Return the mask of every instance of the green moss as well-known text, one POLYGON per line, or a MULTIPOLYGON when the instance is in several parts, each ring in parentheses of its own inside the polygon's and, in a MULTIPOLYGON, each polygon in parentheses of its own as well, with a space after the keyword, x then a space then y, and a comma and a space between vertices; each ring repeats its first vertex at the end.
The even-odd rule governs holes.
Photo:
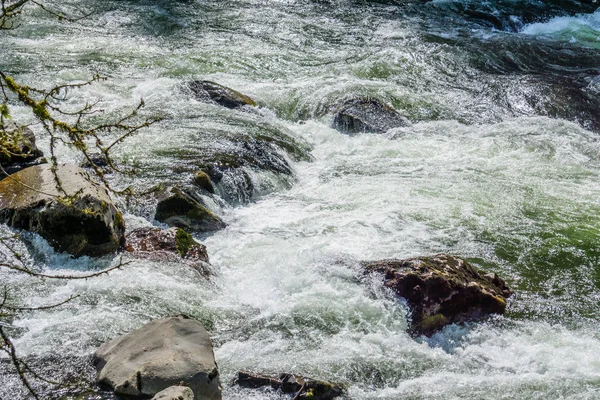
POLYGON ((190 218, 191 220, 200 221, 207 219, 210 220, 214 220, 218 219, 212 212, 205 208, 199 205, 196 205, 186 213, 186 216, 190 218))
POLYGON ((447 318, 442 314, 435 314, 435 315, 424 317, 419 324, 419 331, 427 333, 428 332, 432 332, 440 329, 444 326, 449 322, 447 318))
POLYGON ((190 234, 178 227, 176 235, 176 248, 179 253, 182 257, 185 257, 189 251, 196 243, 190 234))
POLYGON ((114 226, 119 229, 125 229, 124 218, 123 220, 123 215, 121 212, 117 212, 115 216, 114 222, 114 226))
POLYGON ((209 192, 210 193, 215 193, 215 189, 214 187, 211 179, 207 173, 203 171, 198 171, 194 177, 194 183, 199 187, 209 192))

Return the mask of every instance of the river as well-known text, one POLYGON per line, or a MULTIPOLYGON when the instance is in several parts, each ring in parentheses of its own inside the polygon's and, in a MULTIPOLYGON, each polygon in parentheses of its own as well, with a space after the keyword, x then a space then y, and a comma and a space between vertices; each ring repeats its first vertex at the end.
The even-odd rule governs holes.
MULTIPOLYGON (((93 15, 77 23, 62 22, 36 9, 24 14, 20 29, 1 34, 1 68, 33 86, 83 80, 98 72, 110 79, 71 93, 72 104, 101 99, 107 117, 131 108, 143 97, 147 114, 162 114, 166 119, 125 142, 114 155, 121 164, 143 170, 139 178, 113 176, 115 183, 144 187, 161 180, 178 180, 189 171, 180 158, 223 143, 219 140, 231 130, 251 137, 268 129, 279 129, 311 149, 312 161, 294 161, 292 177, 251 170, 256 187, 251 201, 231 202, 220 210, 228 228, 200 239, 207 247, 216 275, 208 281, 182 266, 137 260, 110 275, 84 281, 45 282, 0 271, 1 280, 16 287, 28 306, 59 302, 76 293, 81 296, 61 308, 24 314, 14 321, 16 348, 36 366, 61 380, 85 368, 98 345, 160 316, 184 313, 203 321, 213 338, 226 399, 264 399, 267 395, 230 385, 236 371, 293 372, 346 384, 351 399, 600 399, 600 13, 592 2, 504 0, 481 1, 209 0, 61 1, 68 13, 93 15), (376 277, 365 277, 358 261, 428 255, 442 252, 455 254, 505 278, 516 294, 510 299, 506 315, 468 326, 450 326, 432 337, 413 338, 406 332, 408 311, 376 277), (414 122, 411 127, 393 129, 382 135, 344 135, 331 128, 330 105, 351 94, 377 96, 414 122), (180 86, 191 79, 210 79, 255 98, 262 107, 257 115, 228 110, 195 101, 180 86)), ((53 252, 43 240, 35 237, 26 249, 35 267, 54 272, 82 273, 116 263, 117 259, 75 259, 53 252)), ((19 381, 5 370, 0 379, 0 399, 11 400, 24 396, 19 381)), ((123 203, 128 227, 148 225, 148 209, 123 203)), ((61 148, 61 160, 79 162, 75 151, 61 148)), ((30 118, 24 109, 16 108, 15 117, 30 118)))

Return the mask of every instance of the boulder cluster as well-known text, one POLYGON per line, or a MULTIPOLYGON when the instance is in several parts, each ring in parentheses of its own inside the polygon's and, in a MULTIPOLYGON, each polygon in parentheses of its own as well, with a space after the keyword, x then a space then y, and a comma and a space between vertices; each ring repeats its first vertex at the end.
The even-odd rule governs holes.
MULTIPOLYGON (((220 215, 218 205, 224 202, 248 201, 252 196, 254 184, 248 170, 263 170, 277 174, 292 175, 289 160, 310 160, 309 150, 283 135, 248 139, 232 143, 232 149, 213 152, 196 161, 198 168, 186 185, 161 184, 147 193, 155 204, 154 221, 169 226, 167 230, 152 226, 126 231, 123 215, 106 188, 95 181, 87 165, 49 165, 36 145, 33 132, 27 128, 14 126, 7 131, 11 139, 0 153, 0 164, 5 177, 0 182, 0 221, 17 230, 24 230, 38 234, 57 250, 76 256, 103 256, 122 251, 134 258, 181 263, 195 269, 208 279, 211 273, 207 248, 192 237, 192 233, 208 233, 227 227, 220 215)), ((140 328, 102 345, 93 357, 99 385, 127 398, 165 400, 222 399, 220 376, 209 333, 199 321, 180 315, 152 321, 140 328)), ((405 301, 411 309, 411 333, 430 336, 449 324, 461 324, 479 320, 493 314, 504 314, 511 291, 503 280, 494 274, 483 274, 465 260, 447 254, 440 254, 428 257, 363 262, 364 272, 381 276, 383 284, 405 301)), ((391 107, 374 98, 350 98, 333 107, 333 127, 346 134, 383 133, 394 128, 407 126, 411 123, 391 107)), ((241 371, 233 383, 246 388, 266 388, 290 395, 295 399, 327 400, 344 395, 344 388, 340 385, 288 373, 273 376, 241 371)), ((186 88, 196 100, 245 113, 254 113, 259 105, 249 97, 229 88, 210 81, 193 81, 186 88)))

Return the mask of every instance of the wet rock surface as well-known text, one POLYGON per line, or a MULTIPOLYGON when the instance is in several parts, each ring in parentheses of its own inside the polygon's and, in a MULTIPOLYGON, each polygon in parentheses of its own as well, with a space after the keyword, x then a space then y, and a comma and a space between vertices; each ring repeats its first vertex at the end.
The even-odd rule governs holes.
POLYGON ((189 387, 197 399, 221 400, 221 389, 218 369, 214 359, 213 347, 209 334, 199 322, 182 316, 177 316, 153 321, 130 333, 104 344, 95 353, 93 362, 98 371, 97 382, 102 386, 114 390, 116 394, 136 398, 149 398, 172 386, 181 385, 189 387))
POLYGON ((46 239, 56 249, 76 256, 85 255, 98 256, 114 252, 123 244, 125 228, 122 215, 114 205, 106 189, 99 184, 95 183, 87 172, 76 166, 66 165, 59 165, 56 172, 63 190, 58 188, 50 165, 44 164, 24 169, 0 181, 0 221, 12 227, 37 233, 46 239))
POLYGON ((156 261, 177 262, 182 262, 197 270, 205 276, 210 275, 209 262, 209 257, 205 246, 195 241, 190 234, 179 228, 170 228, 165 230, 158 228, 148 227, 133 230, 126 236, 125 243, 125 251, 129 252, 133 257, 156 261))
POLYGON ((269 387, 275 390, 279 390, 284 393, 294 395, 296 399, 317 400, 327 400, 339 397, 343 394, 343 389, 341 386, 293 374, 284 373, 276 377, 248 372, 239 372, 234 383, 242 387, 255 389, 269 387))
POLYGON ((339 106, 335 112, 333 124, 335 129, 343 133, 352 134, 367 132, 370 133, 384 133, 390 129, 402 127, 410 126, 410 122, 396 111, 379 100, 374 98, 359 98, 345 101, 339 106))
POLYGON ((194 400, 194 395, 193 391, 189 388, 184 386, 172 386, 156 394, 151 400, 194 400))
POLYGON ((199 101, 215 103, 224 107, 232 109, 237 109, 245 106, 249 106, 253 107, 257 105, 256 102, 249 97, 239 92, 214 82, 210 81, 200 81, 194 81, 188 84, 188 87, 199 101))
POLYGON ((163 222, 172 227, 176 227, 195 232, 206 232, 224 229, 226 226, 222 219, 209 210, 202 198, 192 191, 185 188, 173 187, 165 189, 158 197, 158 201, 155 217, 157 221, 163 222))
POLYGON ((441 254, 429 257, 421 257, 403 260, 385 260, 363 263, 364 268, 368 271, 383 274, 385 286, 390 288, 400 297, 405 298, 412 311, 412 332, 417 335, 430 335, 449 324, 476 321, 492 314, 503 314, 506 307, 506 300, 512 293, 504 281, 495 274, 484 275, 466 261, 449 255, 441 254))
POLYGON ((203 171, 199 171, 194 175, 193 182, 196 186, 212 194, 216 193, 215 192, 215 188, 211 178, 207 173, 203 171))
POLYGON ((5 171, 9 174, 15 173, 22 169, 47 162, 43 157, 43 152, 37 148, 34 134, 28 127, 18 127, 11 123, 3 134, 0 130, 3 136, 2 141, 2 146, 0 149, 0 163, 5 171))

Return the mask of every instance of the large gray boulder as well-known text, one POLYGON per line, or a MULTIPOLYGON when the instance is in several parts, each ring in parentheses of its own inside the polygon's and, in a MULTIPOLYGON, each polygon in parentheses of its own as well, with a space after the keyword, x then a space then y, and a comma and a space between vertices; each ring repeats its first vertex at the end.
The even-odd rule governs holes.
POLYGON ((333 126, 342 133, 352 134, 365 132, 372 133, 384 133, 390 129, 402 127, 410 126, 410 122, 396 111, 382 102, 374 98, 367 97, 363 98, 357 98, 348 100, 342 103, 335 112, 333 126))
POLYGON ((46 162, 41 151, 37 148, 34 133, 27 127, 19 127, 14 124, 8 124, 3 130, 0 126, 0 137, 2 145, 0 147, 0 164, 5 171, 9 174, 14 173, 24 168, 46 162))
POLYGON ((156 394, 151 400, 194 400, 194 395, 193 391, 189 388, 184 386, 172 386, 156 394))
POLYGON ((67 252, 76 256, 86 255, 97 256, 114 252, 123 244, 125 228, 122 215, 114 205, 106 189, 92 180, 88 172, 76 166, 68 165, 57 165, 56 177, 48 163, 24 169, 0 181, 0 222, 5 223, 12 227, 37 233, 46 239, 56 250, 67 252), (64 192, 57 187, 56 178, 57 176, 64 192))
POLYGON ((182 316, 177 316, 153 321, 138 329, 105 344, 98 349, 94 356, 94 364, 98 370, 97 381, 100 385, 114 390, 117 394, 137 398, 149 398, 172 386, 181 385, 189 387, 197 399, 214 400, 221 400, 221 390, 218 367, 215 362, 212 343, 209 334, 198 321, 182 316))
POLYGON ((412 332, 418 335, 423 334, 429 336, 449 324, 455 323, 459 324, 482 319, 491 314, 503 314, 506 308, 507 300, 513 293, 503 280, 495 274, 483 274, 465 260, 447 254, 440 254, 428 257, 421 257, 402 260, 391 259, 364 263, 366 271, 381 273, 384 278, 384 285, 390 288, 400 297, 405 298, 412 311, 412 332))

